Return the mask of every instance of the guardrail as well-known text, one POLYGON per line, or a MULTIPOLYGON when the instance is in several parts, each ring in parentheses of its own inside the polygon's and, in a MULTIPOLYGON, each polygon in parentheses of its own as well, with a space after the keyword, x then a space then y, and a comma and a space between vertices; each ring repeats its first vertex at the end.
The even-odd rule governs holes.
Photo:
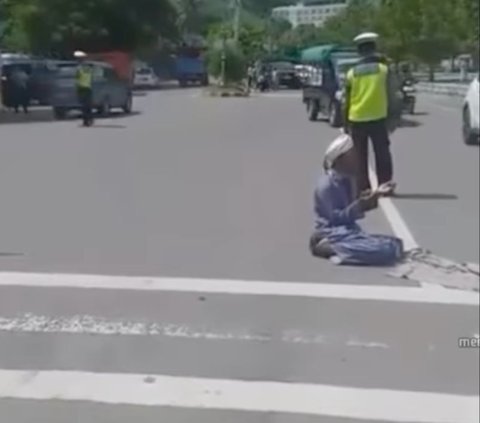
POLYGON ((451 96, 460 97, 464 97, 468 90, 469 86, 464 84, 454 83, 435 83, 419 82, 416 86, 419 92, 427 93, 431 94, 451 96))

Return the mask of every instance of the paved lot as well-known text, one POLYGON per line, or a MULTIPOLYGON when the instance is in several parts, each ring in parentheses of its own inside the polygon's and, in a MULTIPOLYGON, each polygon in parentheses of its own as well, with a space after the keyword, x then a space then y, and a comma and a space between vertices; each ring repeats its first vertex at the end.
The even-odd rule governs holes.
MULTIPOLYGON (((52 122, 47 112, 36 111, 27 124, 21 116, 0 124, 0 192, 2 196, 0 274, 0 413, 10 423, 130 422, 209 423, 245 423, 478 422, 479 349, 458 349, 458 338, 479 336, 478 295, 440 288, 430 291, 408 282, 389 278, 386 269, 344 269, 310 258, 306 247, 311 224, 311 195, 326 144, 337 134, 324 123, 309 123, 296 94, 283 93, 238 100, 203 98, 197 90, 168 90, 137 97, 135 115, 101 120, 94 129, 82 129, 76 121, 52 122)), ((393 201, 418 244, 457 260, 478 261, 479 171, 478 148, 461 145, 457 101, 422 96, 417 115, 393 136, 399 197, 393 201)), ((380 209, 363 222, 368 230, 393 233, 380 209)))

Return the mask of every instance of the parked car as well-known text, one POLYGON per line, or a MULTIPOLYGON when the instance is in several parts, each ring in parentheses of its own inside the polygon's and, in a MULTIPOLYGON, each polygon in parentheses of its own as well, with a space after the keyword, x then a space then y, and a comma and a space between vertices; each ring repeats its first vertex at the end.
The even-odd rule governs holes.
POLYGON ((141 88, 156 88, 159 84, 159 80, 155 73, 153 69, 149 67, 138 68, 135 72, 134 81, 134 87, 141 88))
POLYGON ((274 84, 277 88, 281 87, 285 87, 291 89, 297 89, 301 87, 302 83, 297 72, 295 68, 295 64, 291 62, 283 61, 273 62, 268 65, 272 71, 272 77, 274 84), (277 81, 273 77, 276 74, 277 81))
POLYGON ((464 142, 469 145, 478 144, 480 140, 480 116, 479 103, 480 89, 479 76, 477 75, 470 85, 466 96, 464 100, 462 117, 463 122, 462 129, 464 142))
MULTIPOLYGON (((132 94, 129 81, 119 77, 111 65, 100 62, 88 62, 93 68, 93 108, 99 113, 104 116, 108 116, 112 109, 121 109, 126 113, 130 113, 132 109, 132 94)), ((70 111, 80 110, 81 108, 77 97, 76 86, 76 75, 78 64, 75 62, 64 62, 63 64, 58 65, 53 85, 51 102, 54 114, 57 119, 64 119, 70 111)))

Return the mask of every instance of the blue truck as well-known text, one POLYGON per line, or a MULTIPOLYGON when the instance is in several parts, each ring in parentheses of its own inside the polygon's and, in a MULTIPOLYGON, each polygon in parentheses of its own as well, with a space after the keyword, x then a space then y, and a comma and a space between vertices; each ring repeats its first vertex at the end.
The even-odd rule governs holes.
POLYGON ((186 87, 187 85, 192 83, 207 86, 209 83, 208 73, 205 61, 199 53, 195 54, 183 54, 181 53, 176 56, 175 63, 175 69, 176 77, 181 87, 186 87))

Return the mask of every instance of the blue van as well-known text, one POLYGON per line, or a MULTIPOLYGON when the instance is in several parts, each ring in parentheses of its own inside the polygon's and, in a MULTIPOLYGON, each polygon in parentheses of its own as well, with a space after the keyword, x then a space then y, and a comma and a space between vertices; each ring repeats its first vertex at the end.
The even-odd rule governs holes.
MULTIPOLYGON (((133 100, 130 81, 123 80, 118 77, 112 66, 106 63, 100 62, 88 62, 93 68, 93 109, 104 116, 110 115, 112 109, 119 109, 127 114, 131 113, 133 100)), ((81 106, 78 100, 76 86, 76 74, 78 67, 78 62, 64 62, 57 64, 56 72, 52 82, 51 103, 53 109, 54 115, 57 119, 64 119, 70 111, 81 110, 81 106)))

